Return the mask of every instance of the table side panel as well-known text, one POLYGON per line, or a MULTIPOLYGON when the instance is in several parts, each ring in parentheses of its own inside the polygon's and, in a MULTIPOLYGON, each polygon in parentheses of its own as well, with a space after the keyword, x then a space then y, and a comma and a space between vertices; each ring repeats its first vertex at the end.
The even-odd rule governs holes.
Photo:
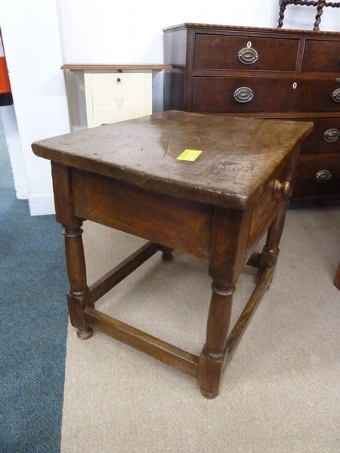
POLYGON ((213 209, 212 205, 185 200, 146 190, 125 182, 77 169, 72 169, 72 184, 74 207, 76 216, 97 222, 180 251, 186 252, 206 259, 209 254, 210 231, 213 209))

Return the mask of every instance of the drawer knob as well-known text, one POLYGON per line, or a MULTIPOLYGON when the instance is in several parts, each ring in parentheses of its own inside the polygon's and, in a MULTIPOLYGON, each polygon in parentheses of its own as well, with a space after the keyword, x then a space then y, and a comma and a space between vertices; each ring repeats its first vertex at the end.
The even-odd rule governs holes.
POLYGON ((278 180, 274 180, 274 192, 277 193, 282 193, 286 196, 289 195, 290 190, 291 186, 290 181, 286 181, 282 183, 278 180))
POLYGON ((240 50, 238 54, 238 57, 242 64, 251 64, 255 63, 258 59, 258 54, 256 50, 252 48, 248 48, 248 47, 240 50))
POLYGON ((321 170, 316 174, 316 178, 317 182, 321 182, 320 183, 329 181, 330 180, 332 176, 330 171, 326 170, 321 170))
POLYGON ((234 97, 237 102, 241 103, 245 103, 250 101, 253 99, 254 95, 253 91, 250 88, 246 87, 239 87, 241 88, 236 89, 234 93, 234 97))
POLYGON ((334 142, 337 140, 338 140, 340 134, 338 129, 334 128, 332 128, 325 131, 324 136, 324 140, 328 142, 334 142))
POLYGON ((117 78, 117 82, 121 82, 121 78, 117 78))
POLYGON ((332 94, 333 101, 339 103, 340 103, 340 88, 339 88, 335 90, 334 90, 332 94))

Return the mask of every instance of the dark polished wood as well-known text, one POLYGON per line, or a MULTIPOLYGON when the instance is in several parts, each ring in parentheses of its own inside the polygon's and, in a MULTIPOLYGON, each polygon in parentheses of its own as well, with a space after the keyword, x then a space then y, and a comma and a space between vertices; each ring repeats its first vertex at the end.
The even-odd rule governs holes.
POLYGON ((64 226, 67 267, 70 285, 67 297, 71 323, 77 329, 79 338, 86 339, 98 330, 196 378, 203 395, 209 399, 218 395, 223 367, 231 357, 256 307, 270 284, 279 252, 279 243, 284 223, 286 208, 295 176, 300 144, 313 128, 312 123, 242 118, 231 118, 225 115, 205 115, 175 111, 171 111, 145 117, 90 129, 40 141, 31 145, 35 154, 52 161, 52 171, 57 221, 64 226), (170 261, 173 248, 207 260, 209 274, 212 280, 212 291, 207 322, 206 341, 199 357, 183 350, 98 311, 94 303, 157 252, 161 252, 163 260, 170 261), (82 239, 82 225, 85 218, 146 239, 147 243, 91 286, 87 286, 86 267, 82 239), (246 264, 258 267, 256 287, 239 320, 229 334, 233 294, 240 274, 246 264), (203 151, 196 161, 183 161, 176 158, 185 150, 203 151), (268 232, 262 253, 254 252, 259 239, 268 232))
POLYGON ((339 264, 337 272, 335 276, 334 283, 334 284, 337 288, 338 289, 340 290, 340 264, 339 264))
POLYGON ((319 0, 315 1, 311 0, 280 0, 279 3, 280 8, 279 13, 278 28, 281 28, 283 25, 284 13, 287 5, 292 5, 309 6, 313 6, 317 8, 313 30, 315 31, 319 31, 319 26, 321 22, 321 17, 323 13, 323 8, 326 7, 340 8, 340 2, 328 2, 324 0, 319 0))
POLYGON ((165 110, 181 110, 204 113, 225 113, 231 116, 276 118, 315 122, 315 129, 303 144, 297 172, 297 179, 293 196, 294 200, 319 199, 340 196, 340 33, 332 32, 320 32, 271 28, 238 27, 232 26, 187 23, 164 28, 164 46, 165 62, 172 65, 173 69, 164 73, 164 102, 165 110))

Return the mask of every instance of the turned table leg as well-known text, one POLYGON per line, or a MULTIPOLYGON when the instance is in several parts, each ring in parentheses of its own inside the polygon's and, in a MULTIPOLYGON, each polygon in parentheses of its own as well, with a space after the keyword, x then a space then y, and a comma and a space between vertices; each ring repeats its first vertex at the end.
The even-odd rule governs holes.
POLYGON ((71 324, 78 329, 77 334, 80 339, 87 339, 91 337, 93 333, 92 327, 87 326, 84 318, 85 298, 89 291, 87 284, 85 259, 83 246, 82 235, 83 231, 81 227, 82 223, 80 220, 78 227, 65 227, 64 232, 67 270, 70 284, 70 289, 67 295, 67 300, 71 324))
POLYGON ((217 397, 219 391, 219 385, 227 353, 227 341, 231 315, 233 296, 237 280, 244 266, 244 258, 251 221, 251 210, 241 211, 236 211, 220 208, 215 208, 211 229, 210 246, 209 273, 212 278, 212 293, 207 321, 206 342, 199 358, 197 382, 201 389, 202 395, 209 399, 217 397))
POLYGON ((257 275, 257 281, 260 279, 264 272, 267 267, 274 267, 277 261, 279 253, 279 245, 284 227, 287 209, 287 202, 281 206, 281 207, 277 215, 272 223, 269 228, 267 234, 266 242, 264 246, 260 256, 260 260, 257 275))
POLYGON ((235 286, 228 287, 219 286, 214 283, 212 285, 212 293, 207 324, 206 343, 204 347, 199 360, 198 377, 198 385, 200 386, 202 395, 209 399, 215 398, 218 394, 220 381, 223 369, 223 365, 226 353, 226 345, 231 315, 232 303, 233 294, 235 290, 235 286))
POLYGON ((92 336, 92 329, 86 325, 83 312, 89 290, 87 283, 85 259, 82 237, 83 230, 81 228, 83 221, 75 215, 73 202, 72 183, 72 169, 59 163, 51 161, 56 213, 56 219, 64 228, 66 261, 68 276, 69 277, 70 289, 67 295, 67 299, 70 319, 72 325, 78 329, 78 337, 82 339, 86 339, 92 336))
POLYGON ((340 290, 340 264, 339 264, 337 272, 334 280, 334 284, 336 287, 336 288, 340 290))

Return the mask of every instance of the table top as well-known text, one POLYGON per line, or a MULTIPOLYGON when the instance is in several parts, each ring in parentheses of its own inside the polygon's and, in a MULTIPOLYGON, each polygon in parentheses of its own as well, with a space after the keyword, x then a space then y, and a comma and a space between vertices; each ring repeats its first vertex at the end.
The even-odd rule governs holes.
POLYGON ((272 174, 279 164, 291 151, 296 144, 309 134, 314 123, 252 118, 235 118, 220 114, 203 114, 175 111, 168 111, 139 118, 97 127, 38 141, 31 145, 35 155, 60 163, 124 181, 149 190, 174 196, 237 209, 246 209, 252 201, 269 181, 272 174), (185 150, 188 160, 177 159, 185 150))

